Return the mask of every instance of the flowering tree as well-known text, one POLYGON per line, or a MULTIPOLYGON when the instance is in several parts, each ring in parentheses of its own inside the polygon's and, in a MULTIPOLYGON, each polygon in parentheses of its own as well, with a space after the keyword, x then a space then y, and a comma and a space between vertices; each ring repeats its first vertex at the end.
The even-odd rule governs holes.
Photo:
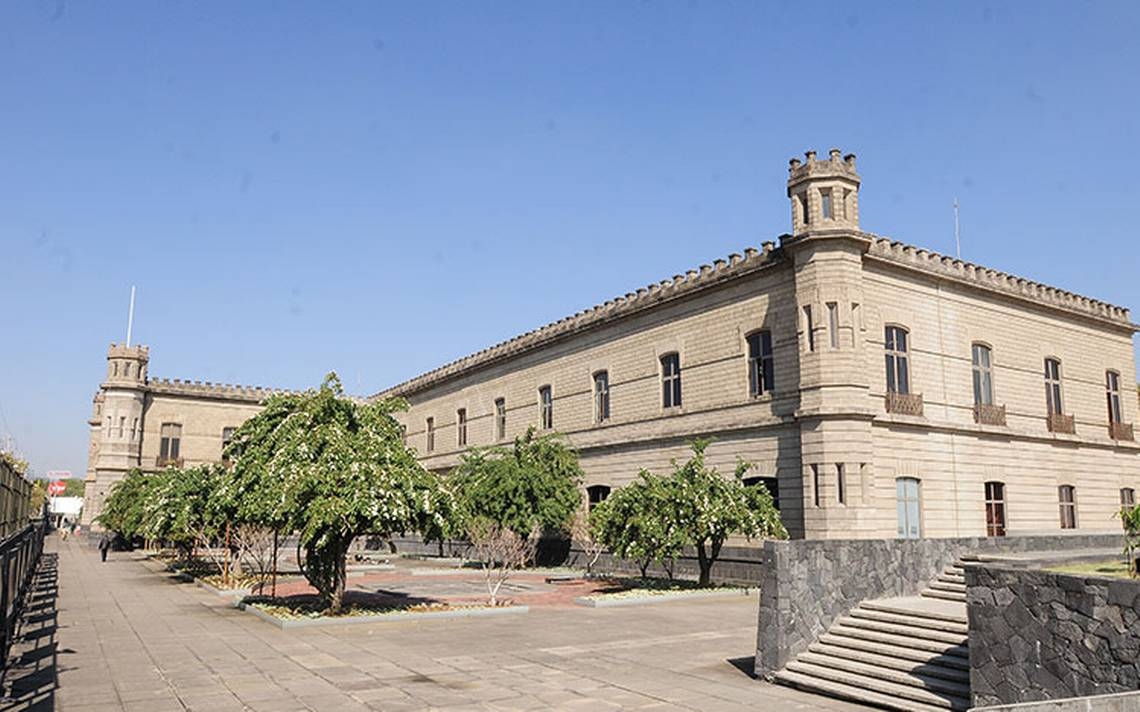
POLYGON ((269 398, 264 410, 236 430, 228 454, 234 461, 225 496, 234 502, 237 519, 268 526, 277 531, 296 531, 305 554, 302 570, 308 581, 318 590, 325 610, 334 615, 342 610, 345 586, 345 556, 354 537, 364 534, 389 534, 413 529, 423 531, 435 526, 435 482, 404 444, 399 426, 392 413, 407 406, 398 398, 365 404, 345 397, 337 375, 329 373, 319 389, 299 394, 278 394, 269 398))
POLYGON ((711 569, 720 554, 723 544, 730 535, 786 538, 786 532, 767 488, 744 486, 742 477, 752 466, 739 460, 732 477, 725 477, 705 464, 705 450, 710 441, 699 440, 692 443, 693 456, 683 464, 674 463, 674 472, 666 481, 666 511, 670 514, 681 537, 696 548, 700 572, 699 583, 706 586, 710 583, 711 569))
POLYGON ((654 562, 662 564, 668 571, 672 571, 672 563, 681 553, 684 543, 675 518, 668 512, 669 501, 667 485, 663 479, 643 470, 636 481, 611 493, 607 499, 595 506, 590 516, 590 528, 594 537, 613 553, 620 557, 633 560, 637 565, 643 579, 647 576, 648 566, 654 562))

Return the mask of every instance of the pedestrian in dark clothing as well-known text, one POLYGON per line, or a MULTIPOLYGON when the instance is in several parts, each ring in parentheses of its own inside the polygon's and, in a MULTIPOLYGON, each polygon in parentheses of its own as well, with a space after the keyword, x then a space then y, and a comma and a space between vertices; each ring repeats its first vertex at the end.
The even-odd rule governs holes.
POLYGON ((109 551, 111 547, 111 537, 105 532, 101 537, 99 541, 98 547, 100 551, 102 561, 105 562, 109 551))

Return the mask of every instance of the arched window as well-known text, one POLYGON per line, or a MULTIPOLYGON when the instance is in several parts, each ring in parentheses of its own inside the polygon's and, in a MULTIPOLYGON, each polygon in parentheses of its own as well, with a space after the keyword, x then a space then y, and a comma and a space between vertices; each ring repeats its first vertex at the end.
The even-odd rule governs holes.
POLYGON ((885 349, 886 380, 887 392, 905 394, 910 393, 908 343, 908 333, 902 326, 890 325, 885 327, 884 341, 885 349))
POLYGON ((1134 507, 1136 503, 1135 496, 1135 489, 1126 487, 1120 490, 1120 501, 1122 509, 1130 509, 1134 507))
POLYGON ((611 488, 605 485, 593 485, 587 488, 588 509, 591 510, 610 496, 611 488))
POLYGON ((774 381, 774 369, 773 348, 771 332, 765 330, 751 333, 746 338, 748 354, 749 395, 754 398, 770 393, 773 389, 774 381))
POLYGON ((553 406, 552 389, 550 385, 539 388, 540 416, 540 424, 542 429, 548 430, 553 428, 553 406))
POLYGON ((661 365, 663 400, 663 408, 679 407, 681 403, 681 369, 678 353, 674 352, 663 355, 660 360, 661 365))
POLYGON ((995 481, 984 482, 985 500, 986 535, 992 537, 1006 535, 1006 520, 1004 483, 995 481))
POLYGON ((1060 516, 1060 525, 1062 529, 1076 529, 1077 525, 1075 487, 1070 485, 1063 485, 1058 488, 1060 516))
POLYGON ((972 348, 972 362, 974 401, 975 405, 992 405, 994 401, 992 379, 992 354, 990 346, 980 343, 973 343, 972 348))
POLYGON ((496 440, 503 440, 506 436, 506 422, 507 414, 505 398, 499 398, 494 401, 495 413, 495 424, 496 440))
POLYGON ((1049 415, 1059 415, 1064 413, 1061 380, 1061 361, 1053 358, 1047 358, 1044 362, 1044 376, 1047 405, 1047 411, 1049 415))
POLYGON ((609 420, 610 416, 610 389, 608 375, 607 371, 602 370, 595 373, 593 377, 594 399, 594 414, 596 423, 603 423, 609 420))
POLYGON ((742 479, 742 484, 746 486, 763 486, 768 492, 772 499, 774 507, 778 512, 780 509, 780 504, 778 482, 778 478, 774 476, 755 476, 742 479))
POLYGON ((920 481, 913 477, 901 477, 896 479, 897 511, 897 534, 899 538, 916 539, 922 537, 921 514, 920 481))

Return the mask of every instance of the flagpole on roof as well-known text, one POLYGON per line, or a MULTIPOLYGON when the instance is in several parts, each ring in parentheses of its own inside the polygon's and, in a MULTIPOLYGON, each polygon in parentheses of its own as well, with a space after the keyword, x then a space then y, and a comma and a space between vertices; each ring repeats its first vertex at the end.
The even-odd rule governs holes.
POLYGON ((132 336, 133 320, 135 302, 136 288, 132 285, 131 290, 126 341, 126 346, 130 348, 132 336))

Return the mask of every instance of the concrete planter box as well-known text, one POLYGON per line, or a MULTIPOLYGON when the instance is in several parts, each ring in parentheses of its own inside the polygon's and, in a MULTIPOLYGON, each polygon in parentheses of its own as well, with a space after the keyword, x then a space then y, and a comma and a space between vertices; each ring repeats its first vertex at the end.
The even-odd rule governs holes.
POLYGON ((511 606, 492 608, 477 608, 419 612, 401 612, 369 616, 349 616, 333 618, 299 619, 280 619, 252 605, 244 603, 237 604, 238 608, 282 629, 385 623, 435 619, 449 619, 524 614, 529 612, 529 606, 511 606))
POLYGON ((584 597, 574 599, 575 604, 588 607, 599 608, 651 605, 679 601, 688 601, 701 599, 732 598, 748 597, 754 594, 747 589, 732 589, 730 590, 696 591, 671 594, 638 596, 632 597, 595 599, 584 597))
POLYGON ((226 597, 237 598, 246 596, 251 594, 251 588, 231 589, 220 589, 200 579, 193 579, 198 586, 220 597, 226 597))

